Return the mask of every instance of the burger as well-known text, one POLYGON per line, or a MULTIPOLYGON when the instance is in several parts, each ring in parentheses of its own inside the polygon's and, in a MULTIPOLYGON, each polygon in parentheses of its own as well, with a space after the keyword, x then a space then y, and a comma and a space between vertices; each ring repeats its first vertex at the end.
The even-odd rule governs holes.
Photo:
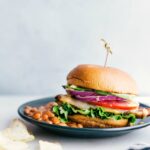
POLYGON ((79 65, 72 70, 67 76, 67 84, 63 86, 67 94, 61 95, 56 95, 56 101, 57 105, 54 106, 52 111, 54 112, 57 117, 59 117, 62 122, 68 122, 72 121, 77 123, 81 123, 85 127, 94 127, 105 128, 118 127, 122 127, 135 124, 137 118, 143 118, 148 116, 150 111, 149 109, 141 108, 139 107, 139 103, 133 100, 138 95, 137 86, 135 80, 129 75, 125 72, 121 70, 111 67, 105 67, 97 65, 83 64, 84 65, 79 65))

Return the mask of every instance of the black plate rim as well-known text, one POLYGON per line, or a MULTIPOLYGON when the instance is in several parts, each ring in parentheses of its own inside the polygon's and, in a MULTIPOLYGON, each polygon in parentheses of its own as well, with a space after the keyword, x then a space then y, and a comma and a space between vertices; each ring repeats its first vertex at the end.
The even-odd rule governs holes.
MULTIPOLYGON (((32 100, 24 103, 18 107, 18 113, 20 116, 21 117, 25 120, 29 122, 29 123, 38 124, 42 126, 43 125, 48 125, 58 129, 60 128, 68 130, 75 130, 84 132, 85 131, 103 131, 108 132, 106 131, 110 132, 109 131, 113 132, 114 130, 114 132, 117 131, 126 131, 138 129, 145 127, 150 125, 150 121, 146 123, 141 124, 133 126, 124 127, 116 128, 74 128, 62 126, 51 124, 49 124, 45 122, 40 122, 36 120, 29 117, 23 113, 22 114, 22 110, 25 106, 30 104, 31 103, 35 103, 33 102, 37 103, 37 102, 45 99, 49 99, 49 101, 52 101, 52 98, 54 101, 54 97, 43 97, 45 98, 41 98, 36 100, 32 100)), ((145 107, 149 107, 148 105, 141 103, 139 104, 145 107)))

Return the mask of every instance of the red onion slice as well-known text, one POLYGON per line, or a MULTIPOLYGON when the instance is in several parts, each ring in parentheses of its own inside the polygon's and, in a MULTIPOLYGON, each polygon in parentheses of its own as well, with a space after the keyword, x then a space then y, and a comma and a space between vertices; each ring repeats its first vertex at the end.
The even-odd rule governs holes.
POLYGON ((98 94, 92 91, 82 91, 70 90, 66 90, 67 92, 68 93, 73 96, 79 95, 84 97, 85 96, 98 96, 98 94))
POLYGON ((89 102, 94 101, 99 102, 97 101, 112 100, 124 101, 126 99, 122 98, 112 95, 105 95, 107 96, 100 95, 92 91, 79 91, 71 90, 67 90, 67 94, 68 93, 72 96, 73 96, 78 99, 80 100, 89 102))
POLYGON ((125 99, 114 96, 110 95, 106 96, 87 96, 83 97, 79 95, 76 95, 75 97, 80 100, 89 102, 94 101, 98 102, 101 101, 106 101, 104 100, 111 101, 115 100, 120 101, 125 101, 123 100, 125 99))

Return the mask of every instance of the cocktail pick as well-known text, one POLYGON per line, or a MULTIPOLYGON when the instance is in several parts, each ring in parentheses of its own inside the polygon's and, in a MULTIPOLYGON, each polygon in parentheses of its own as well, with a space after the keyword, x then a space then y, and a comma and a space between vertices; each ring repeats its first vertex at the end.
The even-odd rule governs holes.
POLYGON ((109 54, 112 54, 112 51, 108 43, 103 39, 101 39, 102 43, 103 41, 104 47, 106 50, 106 56, 105 60, 104 67, 106 67, 109 54))

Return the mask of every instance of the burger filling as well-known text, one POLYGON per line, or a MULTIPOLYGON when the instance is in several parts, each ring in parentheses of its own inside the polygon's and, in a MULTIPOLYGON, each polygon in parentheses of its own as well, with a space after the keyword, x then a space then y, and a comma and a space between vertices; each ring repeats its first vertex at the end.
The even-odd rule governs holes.
POLYGON ((136 96, 129 94, 121 94, 113 93, 97 90, 90 89, 79 87, 72 85, 68 85, 70 86, 64 86, 69 96, 74 97, 74 98, 83 102, 87 102, 86 103, 98 106, 100 106, 108 108, 124 110, 125 111, 130 110, 134 110, 138 109, 139 105, 139 104, 131 99, 136 96))
POLYGON ((69 115, 80 114, 86 116, 92 117, 92 118, 109 119, 113 119, 117 120, 124 119, 128 119, 129 123, 130 124, 134 124, 136 120, 136 118, 134 114, 126 114, 124 113, 116 114, 112 112, 107 112, 104 108, 100 107, 85 109, 81 109, 74 106, 68 103, 67 103, 64 102, 59 105, 53 107, 53 112, 59 117, 62 122, 67 122, 69 121, 68 117, 69 115))
POLYGON ((113 93, 97 90, 90 89, 76 86, 74 85, 67 85, 62 87, 66 88, 65 89, 67 93, 67 95, 60 95, 56 97, 58 105, 53 107, 53 112, 64 122, 68 122, 69 120, 69 116, 73 115, 78 114, 94 118, 107 119, 116 119, 114 120, 128 119, 129 124, 134 124, 136 120, 136 117, 134 113, 131 113, 138 109, 139 105, 138 103, 131 100, 134 95, 126 94, 121 94, 113 93))
POLYGON ((104 91, 91 89, 80 87, 73 85, 64 85, 63 87, 66 91, 71 90, 77 91, 88 92, 90 91, 95 93, 96 94, 106 96, 111 95, 125 99, 132 99, 136 96, 135 95, 129 94, 125 94, 113 93, 104 91))

